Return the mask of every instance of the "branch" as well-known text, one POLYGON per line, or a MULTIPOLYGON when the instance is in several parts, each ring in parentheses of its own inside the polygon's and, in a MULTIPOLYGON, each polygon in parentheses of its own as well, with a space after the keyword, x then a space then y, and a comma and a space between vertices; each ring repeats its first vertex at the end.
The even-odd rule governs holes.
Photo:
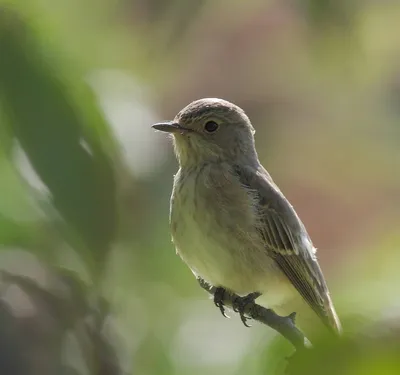
MULTIPOLYGON (((246 306, 244 311, 245 315, 252 319, 264 324, 275 330, 288 340, 298 350, 300 350, 311 347, 311 343, 295 325, 295 319, 296 313, 293 313, 288 316, 283 317, 276 314, 273 310, 265 308, 253 302, 249 302, 246 306)), ((223 298, 223 304, 228 307, 233 308, 233 307, 241 297, 231 292, 225 291, 223 298)), ((214 296, 217 288, 209 284, 199 277, 198 281, 201 287, 214 296)))

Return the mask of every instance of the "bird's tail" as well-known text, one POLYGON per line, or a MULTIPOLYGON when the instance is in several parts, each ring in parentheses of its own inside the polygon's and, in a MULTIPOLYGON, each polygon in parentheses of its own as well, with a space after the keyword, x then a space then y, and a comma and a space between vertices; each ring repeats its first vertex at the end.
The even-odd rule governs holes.
POLYGON ((337 314, 331 299, 329 293, 326 294, 325 303, 325 311, 326 315, 323 320, 326 326, 337 335, 341 335, 342 333, 342 326, 339 318, 337 314))

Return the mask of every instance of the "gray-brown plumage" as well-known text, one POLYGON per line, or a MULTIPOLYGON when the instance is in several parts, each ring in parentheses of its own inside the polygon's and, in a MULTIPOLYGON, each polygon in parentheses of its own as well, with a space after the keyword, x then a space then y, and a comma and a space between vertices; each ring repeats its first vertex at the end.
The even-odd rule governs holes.
POLYGON ((195 274, 215 286, 221 287, 243 296, 255 292, 261 292, 260 300, 270 308, 282 305, 290 298, 293 290, 297 291, 327 326, 336 332, 341 332, 340 323, 332 303, 326 283, 316 258, 316 251, 306 230, 293 208, 259 162, 254 143, 254 130, 243 110, 231 103, 220 99, 201 99, 190 104, 181 111, 172 122, 156 124, 153 128, 173 134, 175 150, 180 166, 174 180, 170 217, 172 237, 178 253, 195 274))

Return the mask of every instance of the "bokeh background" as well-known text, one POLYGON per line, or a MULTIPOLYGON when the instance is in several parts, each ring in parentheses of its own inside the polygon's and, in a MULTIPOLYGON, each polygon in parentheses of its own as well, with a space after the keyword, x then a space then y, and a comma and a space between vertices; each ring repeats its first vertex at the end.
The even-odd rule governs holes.
POLYGON ((288 370, 300 374, 398 374, 400 370, 400 289, 400 2, 393 0, 338 1, 326 0, 250 0, 246 1, 176 0, 0 0, 0 374, 138 374, 142 375, 193 374, 282 374, 293 348, 266 326, 244 327, 236 315, 224 320, 205 291, 201 290, 190 272, 175 254, 168 228, 169 194, 177 164, 168 138, 149 127, 155 122, 171 118, 190 101, 204 97, 222 97, 243 107, 253 122, 260 159, 298 211, 319 251, 319 258, 348 337, 340 344, 323 337, 317 349, 290 361, 288 370))

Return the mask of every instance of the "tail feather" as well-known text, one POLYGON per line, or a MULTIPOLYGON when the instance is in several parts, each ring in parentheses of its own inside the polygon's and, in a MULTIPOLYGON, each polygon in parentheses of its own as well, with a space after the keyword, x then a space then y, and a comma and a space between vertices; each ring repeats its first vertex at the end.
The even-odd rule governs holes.
POLYGON ((342 326, 333 304, 329 294, 327 294, 326 299, 325 308, 326 316, 324 320, 325 325, 337 335, 341 335, 343 330, 342 331, 342 326))

